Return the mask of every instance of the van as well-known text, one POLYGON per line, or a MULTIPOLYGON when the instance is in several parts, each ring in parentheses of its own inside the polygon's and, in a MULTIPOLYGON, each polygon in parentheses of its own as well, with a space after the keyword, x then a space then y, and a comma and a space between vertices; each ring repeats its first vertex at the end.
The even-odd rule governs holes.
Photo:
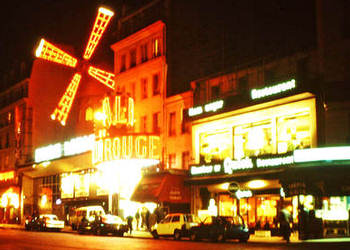
POLYGON ((77 230, 78 227, 84 217, 88 220, 92 217, 96 215, 101 216, 105 216, 105 212, 102 206, 84 206, 86 207, 81 207, 76 209, 73 215, 70 217, 69 222, 73 230, 77 230))

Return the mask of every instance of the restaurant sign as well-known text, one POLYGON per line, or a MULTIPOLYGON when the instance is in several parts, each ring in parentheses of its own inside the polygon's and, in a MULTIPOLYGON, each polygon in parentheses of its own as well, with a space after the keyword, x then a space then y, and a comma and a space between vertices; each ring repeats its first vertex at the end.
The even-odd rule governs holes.
POLYGON ((294 163, 294 158, 292 154, 284 154, 282 155, 276 155, 268 157, 248 157, 238 160, 233 160, 227 157, 222 163, 208 164, 200 165, 196 165, 191 166, 190 171, 190 175, 194 176, 201 175, 229 174, 233 174, 234 172, 254 169, 275 167, 280 166, 284 166, 289 165, 294 163))

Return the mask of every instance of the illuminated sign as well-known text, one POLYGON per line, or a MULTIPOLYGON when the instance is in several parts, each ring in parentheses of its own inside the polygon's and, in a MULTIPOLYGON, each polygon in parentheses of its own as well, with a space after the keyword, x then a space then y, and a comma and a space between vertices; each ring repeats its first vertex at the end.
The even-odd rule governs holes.
POLYGON ((75 138, 74 138, 68 141, 66 141, 62 143, 58 143, 35 149, 35 162, 40 162, 47 161, 60 158, 64 156, 68 156, 78 154, 89 151, 93 149, 95 137, 94 134, 89 135, 75 138))
POLYGON ((135 126, 134 125, 134 101, 131 97, 127 97, 125 107, 122 107, 121 102, 122 101, 121 96, 118 95, 114 97, 113 114, 112 111, 111 103, 109 97, 104 98, 103 102, 102 103, 103 115, 104 113, 103 119, 102 119, 104 127, 109 128, 112 126, 125 125, 131 127, 135 126))
POLYGON ((7 171, 9 172, 4 172, 0 173, 0 180, 1 182, 5 182, 11 180, 13 180, 15 176, 15 175, 14 171, 7 171))
POLYGON ((344 160, 350 160, 350 147, 348 146, 343 146, 339 147, 335 147, 315 148, 303 149, 295 150, 294 153, 294 161, 298 163, 307 162, 323 161, 344 160))
POLYGON ((252 89, 251 92, 251 98, 253 99, 257 99, 273 95, 277 94, 294 89, 296 86, 296 81, 293 79, 290 80, 285 82, 284 82, 271 86, 265 87, 261 89, 252 89))
POLYGON ((251 190, 238 190, 235 192, 235 196, 239 199, 243 198, 247 198, 252 197, 253 194, 251 190))
POLYGON ((223 100, 219 100, 211 103, 205 104, 204 106, 200 106, 189 108, 188 113, 188 114, 190 117, 199 115, 203 113, 204 112, 206 113, 211 112, 215 112, 220 109, 223 108, 224 102, 223 100))
POLYGON ((237 171, 249 170, 253 169, 262 168, 274 167, 293 164, 294 160, 293 155, 288 154, 286 155, 280 155, 272 156, 268 158, 262 157, 256 157, 248 158, 248 157, 238 160, 234 160, 227 158, 220 164, 203 165, 197 166, 193 166, 189 169, 192 176, 199 175, 225 174, 232 174, 237 171))
POLYGON ((93 164, 102 162, 109 161, 124 159, 160 159, 160 137, 153 135, 124 135, 110 138, 102 138, 96 141, 93 152, 93 164))

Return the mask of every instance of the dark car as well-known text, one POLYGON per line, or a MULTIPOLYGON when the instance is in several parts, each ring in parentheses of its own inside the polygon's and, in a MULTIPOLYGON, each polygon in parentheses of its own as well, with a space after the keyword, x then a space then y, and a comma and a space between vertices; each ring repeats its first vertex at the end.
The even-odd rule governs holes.
POLYGON ((202 222, 201 222, 199 226, 192 227, 190 230, 190 239, 194 241, 195 240, 207 239, 215 241, 224 241, 227 239, 237 239, 241 242, 247 242, 249 238, 249 230, 245 225, 242 217, 240 216, 231 217, 227 216, 209 216, 202 222))
POLYGON ((83 218, 77 229, 79 234, 80 233, 92 233, 98 235, 105 235, 110 233, 114 235, 121 236, 123 236, 125 232, 127 232, 129 229, 128 225, 123 221, 120 217, 112 215, 104 215, 102 216, 91 216, 88 218, 83 218))
POLYGON ((57 216, 53 214, 42 214, 42 215, 30 217, 26 218, 25 223, 25 229, 28 230, 35 230, 46 231, 50 230, 59 231, 64 228, 64 221, 58 220, 57 216))

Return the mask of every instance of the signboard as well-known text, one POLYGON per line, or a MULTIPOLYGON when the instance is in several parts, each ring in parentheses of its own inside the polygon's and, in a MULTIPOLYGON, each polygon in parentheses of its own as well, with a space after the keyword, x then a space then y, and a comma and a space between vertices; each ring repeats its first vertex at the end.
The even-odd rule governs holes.
POLYGON ((95 138, 94 134, 90 134, 92 135, 88 135, 74 138, 64 142, 60 143, 53 144, 43 147, 37 148, 35 151, 35 163, 61 158, 61 157, 74 155, 86 152, 92 150, 93 148, 95 138))
POLYGON ((277 84, 272 86, 268 86, 260 89, 252 89, 251 92, 251 98, 254 99, 258 99, 266 97, 277 94, 291 90, 295 88, 296 88, 296 83, 295 79, 291 79, 291 80, 277 84))
POLYGON ((203 105, 189 108, 188 113, 189 117, 191 117, 203 114, 204 113, 215 112, 220 109, 222 109, 224 105, 224 101, 222 100, 217 101, 213 102, 203 105))
POLYGON ((190 169, 190 173, 192 176, 201 175, 229 174, 233 174, 234 172, 262 168, 266 168, 282 166, 286 166, 290 165, 294 163, 294 159, 292 154, 285 154, 283 155, 277 155, 266 157, 250 157, 252 158, 247 157, 239 160, 233 160, 227 157, 222 163, 210 164, 206 164, 197 166, 193 165, 190 169))
POLYGON ((233 195, 238 191, 240 187, 239 184, 240 183, 234 182, 233 182, 229 184, 228 188, 228 192, 233 195))

